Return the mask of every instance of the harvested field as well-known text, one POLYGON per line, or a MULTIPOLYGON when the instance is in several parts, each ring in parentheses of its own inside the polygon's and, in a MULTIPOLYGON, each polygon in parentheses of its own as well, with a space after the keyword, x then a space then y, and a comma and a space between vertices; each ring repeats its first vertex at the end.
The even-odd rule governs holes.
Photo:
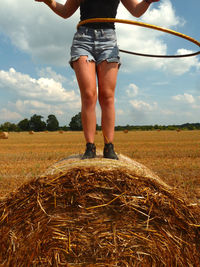
POLYGON ((175 191, 154 173, 139 163, 121 155, 119 161, 98 158, 91 160, 80 160, 79 154, 53 164, 44 174, 25 183, 15 192, 0 201, 0 264, 6 266, 95 266, 200 266, 200 250, 199 246, 200 228, 199 221, 197 217, 200 211, 199 207, 186 202, 183 196, 175 191))
MULTIPOLYGON (((127 135, 122 132, 115 132, 115 146, 116 152, 127 156, 143 164, 152 170, 164 181, 171 186, 176 188, 185 198, 189 198, 191 202, 198 203, 200 199, 200 131, 183 131, 179 132, 173 131, 129 131, 127 135)), ((0 198, 12 192, 21 185, 33 178, 45 172, 46 169, 55 162, 73 154, 82 154, 85 148, 84 138, 82 132, 64 132, 62 135, 57 132, 50 132, 46 134, 43 132, 30 135, 26 132, 19 133, 9 133, 9 138, 6 140, 0 140, 0 198)), ((98 132, 98 135, 95 135, 95 142, 98 149, 103 149, 103 138, 101 132, 98 132)))

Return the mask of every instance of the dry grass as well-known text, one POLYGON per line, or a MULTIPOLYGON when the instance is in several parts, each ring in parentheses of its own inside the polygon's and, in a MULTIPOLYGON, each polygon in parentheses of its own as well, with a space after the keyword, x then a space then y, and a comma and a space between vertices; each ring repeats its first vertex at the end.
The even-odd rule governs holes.
POLYGON ((98 158, 91 160, 80 160, 77 156, 57 163, 53 166, 43 175, 22 186, 18 191, 0 202, 0 263, 5 267, 10 266, 14 267, 23 266, 83 266, 108 266, 112 267, 141 266, 149 267, 156 266, 200 266, 199 234, 198 215, 200 211, 199 207, 188 205, 183 199, 152 172, 139 164, 121 156, 119 161, 98 158))
MULTIPOLYGON (((156 132, 117 132, 115 138, 115 147, 117 152, 135 159, 135 163, 99 159, 71 162, 65 165, 62 161, 53 166, 50 170, 46 171, 52 164, 72 154, 80 154, 84 151, 85 145, 82 133, 35 133, 35 135, 11 133, 8 140, 0 140, 0 190, 1 194, 0 207, 0 266, 10 266, 14 267, 23 266, 83 266, 121 266, 200 266, 199 234, 200 194, 200 131, 174 132, 156 132), (151 169, 153 173, 147 169, 138 167, 137 161, 151 169)), ((101 133, 95 136, 97 148, 102 149, 103 145, 101 133)))
MULTIPOLYGON (((200 131, 186 131, 176 132, 172 131, 134 132, 129 131, 127 134, 120 132, 116 132, 115 137, 115 145, 116 151, 132 158, 137 161, 142 163, 151 169, 167 183, 177 188, 195 203, 200 196, 200 131)), ((46 168, 55 162, 72 154, 82 154, 85 148, 83 133, 79 132, 65 132, 62 134, 49 132, 48 134, 44 133, 35 133, 33 136, 26 133, 10 133, 8 140, 0 140, 0 196, 3 196, 28 180, 44 172, 46 168)), ((94 137, 98 148, 102 150, 103 145, 102 138, 102 134, 100 133, 94 137)))

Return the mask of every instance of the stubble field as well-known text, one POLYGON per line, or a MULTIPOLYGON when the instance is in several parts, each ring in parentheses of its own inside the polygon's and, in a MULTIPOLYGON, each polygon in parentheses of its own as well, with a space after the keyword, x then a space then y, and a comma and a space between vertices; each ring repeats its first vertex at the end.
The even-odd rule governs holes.
MULTIPOLYGON (((115 132, 115 149, 117 153, 123 154, 133 159, 138 162, 143 164, 154 172, 164 181, 178 190, 186 198, 195 203, 199 203, 200 197, 200 131, 183 131, 179 132, 173 131, 133 131, 128 133, 120 132, 115 132)), ((47 132, 35 133, 31 135, 26 132, 21 133, 10 133, 8 139, 0 140, 0 198, 13 191, 22 184, 37 176, 41 175, 47 168, 57 161, 67 157, 73 154, 82 154, 85 148, 84 136, 82 132, 66 132, 62 133, 56 132, 47 132)), ((98 132, 95 137, 95 142, 98 150, 103 150, 103 138, 101 132, 98 132)))

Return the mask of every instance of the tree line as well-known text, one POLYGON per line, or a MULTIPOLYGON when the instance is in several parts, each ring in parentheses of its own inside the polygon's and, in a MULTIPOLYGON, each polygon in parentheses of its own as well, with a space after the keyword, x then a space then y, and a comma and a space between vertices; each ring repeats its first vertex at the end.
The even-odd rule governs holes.
POLYGON ((143 131, 164 130, 171 130, 169 131, 178 130, 200 130, 200 123, 184 123, 186 124, 176 125, 141 125, 137 126, 132 125, 120 126, 116 126, 115 129, 116 131, 129 130, 135 130, 135 131, 139 130, 143 131))
MULTIPOLYGON (((44 117, 40 115, 34 114, 30 119, 26 118, 22 120, 16 124, 8 122, 6 122, 0 125, 0 131, 10 132, 29 131, 33 131, 37 132, 42 131, 56 131, 60 130, 67 131, 82 131, 81 112, 79 112, 79 113, 72 117, 69 126, 60 126, 58 121, 55 115, 52 114, 48 115, 48 117, 46 121, 43 120, 44 117)), ((169 126, 161 125, 148 125, 138 126, 132 125, 120 126, 116 126, 114 130, 119 131, 129 130, 127 131, 136 130, 134 131, 140 130, 144 131, 161 130, 200 130, 200 123, 184 123, 186 124, 176 125, 167 125, 169 126)), ((100 127, 97 123, 96 128, 97 130, 101 130, 101 125, 100 127)))
POLYGON ((44 131, 56 131, 60 130, 69 131, 76 131, 74 130, 81 131, 82 129, 81 116, 81 112, 79 112, 79 113, 72 117, 69 126, 60 126, 58 120, 55 115, 52 114, 48 115, 48 117, 46 121, 44 121, 44 117, 40 115, 34 114, 30 119, 26 118, 22 120, 16 124, 14 123, 6 122, 0 125, 0 131, 10 132, 29 131, 33 131, 37 132, 44 131))

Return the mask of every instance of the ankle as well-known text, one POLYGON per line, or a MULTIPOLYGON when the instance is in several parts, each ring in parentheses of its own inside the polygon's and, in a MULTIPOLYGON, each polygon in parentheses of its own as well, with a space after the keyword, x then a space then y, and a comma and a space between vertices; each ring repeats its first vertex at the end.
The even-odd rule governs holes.
POLYGON ((86 149, 84 155, 83 154, 82 159, 96 158, 94 157, 96 157, 96 147, 94 143, 92 143, 88 142, 87 144, 86 142, 86 149))
POLYGON ((104 143, 104 146, 109 146, 110 144, 114 145, 113 144, 112 142, 111 142, 104 143))
POLYGON ((104 158, 114 159, 118 160, 118 156, 116 154, 114 150, 114 146, 113 143, 109 142, 111 143, 105 143, 104 148, 103 154, 104 158))
POLYGON ((94 142, 88 142, 87 141, 86 146, 89 145, 94 145, 95 146, 94 142))

